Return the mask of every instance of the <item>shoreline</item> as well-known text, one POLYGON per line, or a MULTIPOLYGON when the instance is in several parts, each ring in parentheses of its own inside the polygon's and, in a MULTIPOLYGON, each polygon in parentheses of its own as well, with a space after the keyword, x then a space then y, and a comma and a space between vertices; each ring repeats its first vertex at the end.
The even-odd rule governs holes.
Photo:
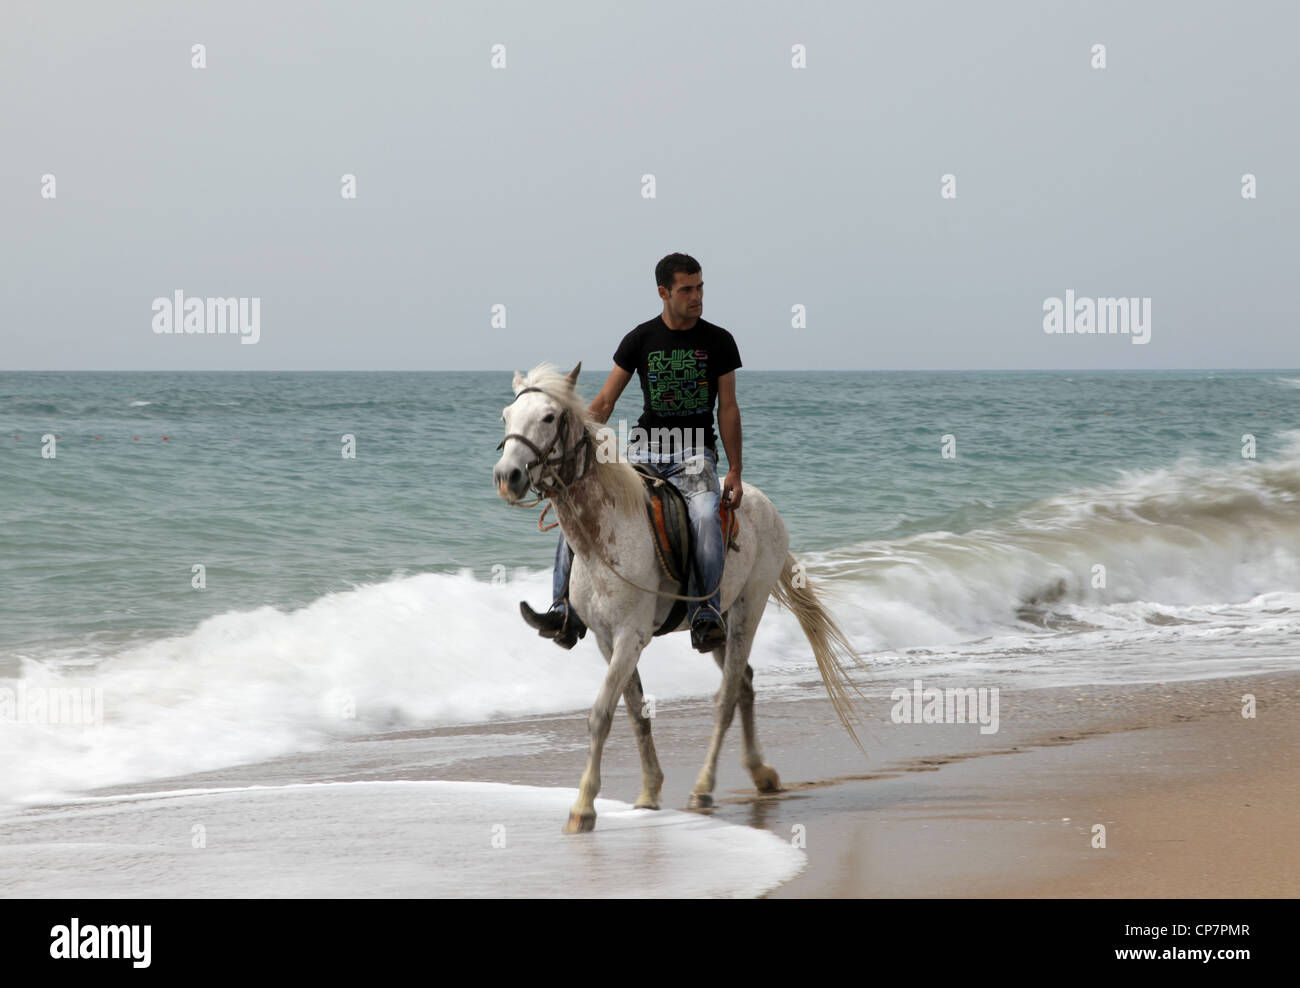
MULTIPOLYGON (((783 792, 759 796, 740 764, 740 723, 732 723, 719 763, 714 807, 701 813, 735 824, 768 830, 784 841, 803 839, 807 865, 800 874, 763 897, 1243 897, 1300 895, 1300 841, 1289 833, 1300 798, 1300 672, 1154 684, 1002 689, 999 733, 981 736, 978 724, 894 724, 889 720, 891 680, 863 684, 870 720, 860 734, 870 756, 863 760, 824 699, 765 700, 758 682, 757 729, 766 759, 781 775, 783 792), (1256 696, 1255 718, 1241 717, 1244 693, 1256 696), (1106 847, 1093 847, 1097 824, 1105 827, 1106 847)), ((93 795, 122 795, 166 790, 329 781, 444 780, 568 788, 576 786, 587 756, 585 712, 463 727, 393 733, 333 743, 325 750, 181 777, 95 790, 93 795)), ((712 727, 711 705, 698 701, 659 704, 653 734, 665 777, 661 806, 682 810, 704 757, 712 727)), ((601 797, 631 803, 639 791, 640 765, 627 717, 619 712, 604 752, 601 797)), ((930 677, 927 685, 966 685, 953 677, 930 677)), ((589 835, 562 837, 556 816, 556 840, 591 840, 589 835)))

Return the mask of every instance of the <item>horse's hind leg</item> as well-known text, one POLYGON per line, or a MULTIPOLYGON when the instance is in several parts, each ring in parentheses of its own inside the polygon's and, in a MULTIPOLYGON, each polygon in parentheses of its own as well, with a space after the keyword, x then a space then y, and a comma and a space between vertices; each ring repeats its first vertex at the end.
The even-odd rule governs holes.
MULTIPOLYGON (((737 703, 742 695, 749 655, 754 636, 755 624, 749 617, 747 603, 741 598, 728 610, 728 636, 725 648, 714 650, 715 661, 721 651, 722 682, 714 701, 715 717, 715 728, 706 760, 688 802, 690 808, 710 807, 713 803, 712 793, 715 785, 717 762, 725 735, 733 718, 737 703)), ((752 731, 752 685, 750 685, 749 727, 752 731)))
POLYGON ((743 762, 759 792, 778 792, 781 788, 779 776, 771 766, 765 763, 761 749, 757 739, 754 709, 755 692, 752 685, 753 673, 752 667, 747 664, 754 635, 765 610, 769 596, 765 594, 757 603, 749 608, 750 616, 749 620, 750 630, 745 646, 745 668, 741 683, 739 699, 744 746, 743 762))
POLYGON ((642 769, 642 790, 635 804, 635 808, 659 809, 659 798, 664 776, 657 759, 651 731, 651 719, 645 712, 642 685, 637 671, 633 670, 629 683, 623 694, 629 718, 632 723, 640 754, 642 769))
POLYGON ((750 773, 758 792, 778 792, 781 788, 778 773, 769 765, 765 764, 762 752, 756 736, 754 709, 755 693, 752 686, 753 672, 752 667, 747 664, 743 673, 738 700, 738 704, 741 716, 744 747, 743 764, 750 773))
MULTIPOLYGON (((765 764, 761 748, 757 740, 754 707, 755 692, 752 685, 753 673, 752 667, 746 662, 739 689, 738 704, 741 716, 744 748, 742 763, 750 773, 758 792, 779 792, 781 787, 778 773, 769 765, 765 764)), ((724 668, 725 648, 717 648, 712 653, 720 669, 724 668)))

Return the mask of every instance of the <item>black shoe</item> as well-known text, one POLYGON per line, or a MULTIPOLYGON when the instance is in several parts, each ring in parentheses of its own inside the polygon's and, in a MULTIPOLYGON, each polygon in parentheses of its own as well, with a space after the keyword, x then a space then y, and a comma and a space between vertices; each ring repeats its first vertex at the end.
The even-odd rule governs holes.
POLYGON ((572 649, 579 639, 585 637, 587 628, 566 601, 555 605, 547 612, 542 613, 534 612, 526 602, 520 601, 520 614, 530 626, 538 630, 540 636, 553 640, 564 649, 572 649))
POLYGON ((713 608, 706 605, 699 610, 691 626, 691 641, 694 648, 701 652, 711 652, 717 648, 726 646, 727 632, 725 622, 713 608))

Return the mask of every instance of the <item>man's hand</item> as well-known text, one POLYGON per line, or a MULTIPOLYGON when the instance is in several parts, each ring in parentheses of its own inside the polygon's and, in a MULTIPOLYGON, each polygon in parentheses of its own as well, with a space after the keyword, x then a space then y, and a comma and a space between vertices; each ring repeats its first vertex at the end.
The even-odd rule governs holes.
POLYGON ((725 477, 721 496, 722 504, 734 510, 740 506, 743 493, 740 471, 733 467, 725 477))

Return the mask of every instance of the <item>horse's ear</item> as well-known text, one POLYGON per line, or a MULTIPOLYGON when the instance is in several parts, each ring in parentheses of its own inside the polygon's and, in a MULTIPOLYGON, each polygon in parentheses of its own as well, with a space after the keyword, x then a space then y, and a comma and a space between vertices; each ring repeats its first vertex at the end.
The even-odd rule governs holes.
POLYGON ((579 361, 572 371, 567 375, 567 379, 571 388, 576 388, 576 384, 581 367, 581 361, 579 361))
POLYGON ((516 369, 512 382, 512 391, 517 394, 524 385, 525 379, 524 375, 517 370, 516 369))

